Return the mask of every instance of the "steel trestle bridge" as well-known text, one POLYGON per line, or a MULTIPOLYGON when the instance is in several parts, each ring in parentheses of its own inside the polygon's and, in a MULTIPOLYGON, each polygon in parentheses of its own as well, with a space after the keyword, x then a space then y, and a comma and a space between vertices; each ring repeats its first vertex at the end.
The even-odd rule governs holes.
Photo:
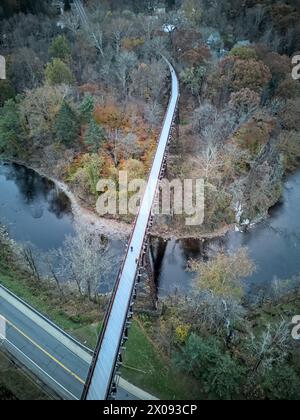
POLYGON ((116 390, 115 376, 118 368, 122 363, 122 350, 128 338, 128 330, 133 313, 133 307, 137 292, 136 288, 141 276, 141 269, 144 257, 147 251, 149 234, 153 221, 152 209, 159 191, 159 182, 162 178, 165 170, 169 146, 175 126, 175 122, 179 97, 179 83, 173 66, 165 59, 170 69, 172 82, 172 91, 168 107, 151 171, 140 209, 128 245, 125 257, 117 279, 98 343, 82 398, 86 400, 105 400, 111 398, 116 390))
MULTIPOLYGON (((157 149, 142 202, 134 226, 112 295, 95 352, 92 359, 92 352, 62 331, 45 317, 2 286, 0 286, 0 342, 16 359, 29 368, 41 381, 49 386, 58 395, 65 399, 79 399, 83 389, 82 400, 106 400, 114 397, 117 389, 119 375, 118 370, 122 364, 122 352, 128 338, 128 332, 133 314, 134 303, 137 293, 137 286, 142 277, 146 263, 150 232, 153 221, 153 206, 157 203, 160 183, 165 171, 169 147, 175 126, 179 96, 179 83, 174 68, 168 60, 164 58, 170 70, 172 86, 171 94, 158 143, 157 149)), ((89 21, 84 9, 80 0, 73 0, 82 23, 88 28, 89 21)), ((122 381, 121 388, 126 390, 129 386, 122 381)), ((141 398, 149 398, 149 395, 139 393, 141 398)))

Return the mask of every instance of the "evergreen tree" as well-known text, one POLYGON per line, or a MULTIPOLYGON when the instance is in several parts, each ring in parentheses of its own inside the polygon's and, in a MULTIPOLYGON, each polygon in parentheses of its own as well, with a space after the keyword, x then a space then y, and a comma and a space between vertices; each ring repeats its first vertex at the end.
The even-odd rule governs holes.
POLYGON ((34 14, 43 13, 49 12, 51 10, 51 6, 52 0, 38 0, 40 1, 34 0, 1 0, 0 11, 0 18, 8 18, 14 14, 22 12, 23 13, 30 13, 34 14))
POLYGON ((300 400, 300 380, 296 370, 291 367, 287 365, 283 364, 283 365, 276 366, 266 372, 265 376, 262 382, 262 386, 265 392, 267 398, 271 400, 300 400))
POLYGON ((57 58, 65 62, 68 62, 70 58, 71 54, 71 49, 68 41, 64 35, 58 35, 53 41, 49 49, 49 52, 52 57, 57 58))
POLYGON ((100 148, 101 144, 105 138, 105 134, 103 129, 100 125, 96 123, 96 121, 92 118, 89 124, 84 140, 85 144, 94 152, 98 152, 99 148, 100 148))
POLYGON ((5 101, 14 97, 15 95, 14 89, 11 83, 8 79, 4 80, 0 80, 0 107, 4 105, 5 101))
POLYGON ((24 140, 25 134, 24 130, 21 123, 20 115, 18 105, 13 99, 9 99, 5 104, 0 113, 0 152, 10 155, 16 155, 19 151, 21 142, 24 140))
POLYGON ((57 140, 63 143, 67 146, 70 146, 75 143, 79 134, 79 125, 78 118, 76 113, 68 103, 66 100, 64 100, 58 113, 55 118, 54 125, 54 132, 57 140))
POLYGON ((202 383, 204 389, 211 397, 219 399, 230 399, 239 397, 242 389, 245 375, 245 368, 241 366, 237 359, 230 356, 230 354, 225 352, 219 340, 215 337, 202 338, 193 332, 189 337, 185 346, 181 351, 176 353, 174 357, 175 365, 184 371, 192 375, 202 383))
POLYGON ((64 0, 64 11, 70 11, 71 9, 71 4, 70 0, 64 0))
POLYGON ((55 58, 50 64, 49 62, 46 68, 45 73, 45 74, 47 82, 51 85, 56 85, 63 84, 72 85, 75 83, 75 79, 70 69, 61 59, 57 58, 55 58))
POLYGON ((82 120, 86 123, 89 122, 92 118, 92 114, 94 110, 94 100, 92 96, 91 95, 87 95, 89 96, 86 96, 80 106, 80 111, 82 120))

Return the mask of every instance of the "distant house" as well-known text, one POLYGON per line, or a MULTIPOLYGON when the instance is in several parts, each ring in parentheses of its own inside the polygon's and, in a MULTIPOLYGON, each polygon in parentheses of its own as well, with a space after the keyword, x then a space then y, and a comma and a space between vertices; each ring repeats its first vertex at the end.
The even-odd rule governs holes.
POLYGON ((172 33, 176 30, 176 26, 172 24, 164 24, 162 28, 165 33, 172 33))

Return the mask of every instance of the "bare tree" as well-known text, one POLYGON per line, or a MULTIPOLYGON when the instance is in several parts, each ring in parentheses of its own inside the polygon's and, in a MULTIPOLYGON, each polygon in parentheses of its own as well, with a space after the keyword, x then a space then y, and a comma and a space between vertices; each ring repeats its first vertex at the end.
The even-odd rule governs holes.
POLYGON ((68 13, 64 13, 61 17, 61 23, 62 25, 73 33, 77 33, 78 29, 79 31, 80 23, 80 17, 74 13, 70 12, 68 13))
POLYGON ((144 112, 145 118, 148 123, 153 127, 157 126, 161 120, 163 114, 163 110, 160 104, 156 102, 151 102, 147 104, 146 104, 144 112))
POLYGON ((259 337, 255 337, 252 332, 248 348, 249 352, 253 358, 253 372, 257 372, 259 370, 265 371, 271 369, 274 363, 282 363, 286 358, 288 353, 290 334, 289 324, 285 321, 281 321, 273 326, 269 324, 264 332, 259 337))
POLYGON ((41 282, 41 279, 38 268, 36 263, 34 254, 32 248, 29 246, 25 246, 23 247, 22 248, 22 254, 27 265, 27 266, 30 270, 33 276, 37 282, 41 282))
POLYGON ((105 28, 108 15, 106 11, 101 8, 97 7, 98 8, 93 8, 93 12, 88 14, 89 26, 84 26, 84 30, 87 36, 90 41, 95 47, 103 59, 105 56, 105 28))
POLYGON ((132 22, 122 18, 113 19, 110 25, 110 36, 112 41, 115 48, 116 53, 117 57, 120 54, 122 39, 129 36, 132 29, 132 22))
POLYGON ((116 60, 115 74, 118 81, 120 83, 124 98, 125 97, 126 97, 128 93, 128 88, 131 78, 131 73, 136 65, 137 63, 137 58, 135 54, 136 53, 124 51, 117 55, 116 60))
POLYGON ((75 283, 79 293, 83 296, 87 296, 92 301, 97 301, 99 293, 100 285, 104 283, 112 265, 113 254, 110 248, 109 243, 98 235, 88 231, 84 226, 77 224, 75 227, 76 235, 67 237, 62 248, 57 251, 57 256, 60 262, 54 271, 56 277, 64 280, 69 279, 70 283, 75 283))

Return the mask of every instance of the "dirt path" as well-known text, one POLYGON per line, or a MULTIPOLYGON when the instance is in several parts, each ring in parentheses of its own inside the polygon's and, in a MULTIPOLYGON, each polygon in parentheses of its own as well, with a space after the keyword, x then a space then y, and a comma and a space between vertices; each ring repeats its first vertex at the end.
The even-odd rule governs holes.
POLYGON ((65 193, 69 199, 71 203, 72 210, 74 217, 75 223, 84 224, 88 228, 99 233, 110 237, 114 239, 123 239, 127 238, 130 234, 132 227, 128 224, 110 219, 101 218, 91 211, 81 206, 78 201, 74 194, 65 183, 52 178, 48 178, 53 181, 57 187, 65 193))

